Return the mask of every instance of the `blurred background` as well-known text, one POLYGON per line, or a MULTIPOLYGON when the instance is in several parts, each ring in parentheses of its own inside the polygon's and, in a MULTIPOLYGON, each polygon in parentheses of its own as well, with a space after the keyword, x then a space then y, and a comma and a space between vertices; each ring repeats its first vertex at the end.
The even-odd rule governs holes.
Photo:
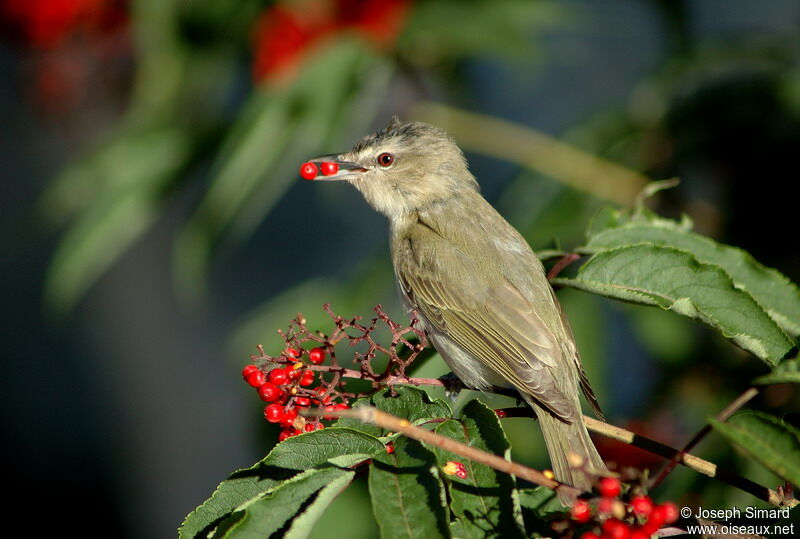
MULTIPOLYGON (((0 294, 2 325, 2 457, 4 482, 13 500, 7 519, 117 537, 172 537, 183 518, 231 472, 265 456, 277 432, 261 418, 261 404, 238 375, 258 343, 277 353, 277 334, 298 311, 327 331, 326 301, 342 316, 369 315, 377 302, 402 320, 388 257, 386 223, 348 186, 300 181, 296 169, 306 158, 349 148, 362 135, 383 127, 393 114, 442 125, 461 143, 487 198, 540 250, 579 247, 593 215, 603 206, 630 206, 647 180, 680 177, 681 185, 660 195, 655 209, 671 217, 689 214, 698 232, 747 249, 760 261, 800 281, 795 182, 800 135, 800 3, 790 0, 603 0, 527 1, 503 0, 303 0, 276 3, 255 0, 0 0, 0 142, 0 294)), ((567 290, 559 293, 575 330, 590 378, 610 421, 677 446, 766 368, 709 331, 654 308, 634 307, 567 290)), ((363 480, 346 491, 327 512, 321 527, 326 537, 373 537, 376 533, 363 480)), ((677 470, 654 497, 721 508, 753 500, 687 470, 677 470)), ((712 436, 698 448, 699 454, 770 486, 778 480, 712 436)), ((518 460, 541 466, 546 463, 538 432, 526 419, 505 422, 518 460)), ((753 406, 798 412, 796 390, 786 385, 766 389, 753 406)), ((643 453, 598 440, 605 457, 647 469, 659 462, 643 453)), ((435 357, 416 372, 433 377, 447 371, 435 357)))

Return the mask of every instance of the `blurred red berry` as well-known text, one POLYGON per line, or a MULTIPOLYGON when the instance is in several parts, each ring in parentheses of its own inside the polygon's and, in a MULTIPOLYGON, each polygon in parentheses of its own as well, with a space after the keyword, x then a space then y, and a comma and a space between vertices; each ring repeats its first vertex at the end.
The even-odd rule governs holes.
POLYGON ((258 388, 266 382, 266 376, 261 370, 257 370, 250 373, 246 378, 246 382, 253 387, 258 388))
POLYGON ((395 449, 394 447, 394 443, 391 441, 386 443, 386 452, 390 454, 394 453, 395 449))
POLYGON ((116 0, 0 0, 0 24, 8 29, 9 33, 15 35, 34 47, 49 49, 58 46, 69 36, 80 31, 104 31, 124 20, 122 13, 123 3, 116 0))
POLYGON ((282 430, 280 433, 278 438, 279 442, 281 442, 292 436, 292 432, 289 430, 282 430))
POLYGON ((645 517, 649 515, 653 508, 653 504, 652 499, 648 496, 643 495, 633 496, 630 503, 632 507, 634 513, 639 516, 645 517))
POLYGON ((320 364, 324 362, 326 358, 326 352, 325 348, 317 347, 310 350, 309 355, 309 361, 313 364, 320 364))
POLYGON ((507 413, 506 411, 501 409, 497 409, 496 411, 495 409, 495 413, 498 418, 503 418, 507 417, 507 413))
POLYGON ((628 539, 650 539, 651 535, 652 534, 645 532, 643 529, 640 528, 636 529, 632 529, 628 535, 628 539))
POLYGON ((294 405, 301 407, 306 407, 310 406, 311 402, 312 401, 308 398, 304 397, 296 397, 294 401, 294 405))
POLYGON ((670 502, 666 502, 659 506, 663 512, 664 516, 664 524, 671 524, 678 520, 679 516, 679 509, 674 503, 670 502))
POLYGON ((301 177, 307 180, 312 180, 316 177, 318 172, 315 164, 308 162, 303 164, 300 168, 300 173, 301 177))
POLYGON ((608 498, 616 498, 621 492, 621 484, 618 478, 610 477, 602 477, 598 483, 598 490, 601 496, 608 498))
POLYGON ((603 536, 609 539, 628 539, 630 532, 630 530, 627 524, 619 520, 613 518, 607 520, 602 524, 603 536))
POLYGON ((570 511, 572 519, 580 523, 584 523, 588 522, 591 518, 591 507, 586 501, 582 500, 577 500, 573 505, 570 511))
POLYGON ((599 539, 602 537, 598 534, 593 532, 585 532, 580 535, 580 539, 599 539))
POLYGON ((280 388, 271 383, 265 383, 258 387, 257 392, 259 396, 263 401, 270 402, 274 401, 280 397, 283 392, 280 388))
POLYGON ((269 376, 269 381, 276 385, 281 385, 287 382, 288 377, 285 369, 281 368, 277 368, 270 371, 269 376))
POLYGON ((270 404, 265 407, 264 412, 264 416, 266 420, 273 423, 277 423, 282 422, 285 415, 284 407, 279 404, 270 404))

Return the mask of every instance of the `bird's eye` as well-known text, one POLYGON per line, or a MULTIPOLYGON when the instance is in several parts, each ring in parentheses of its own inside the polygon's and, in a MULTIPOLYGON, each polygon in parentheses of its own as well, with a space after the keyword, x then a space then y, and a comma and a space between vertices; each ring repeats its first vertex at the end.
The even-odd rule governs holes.
POLYGON ((393 154, 386 152, 380 154, 377 158, 377 162, 380 166, 384 167, 388 167, 393 163, 394 159, 393 154))

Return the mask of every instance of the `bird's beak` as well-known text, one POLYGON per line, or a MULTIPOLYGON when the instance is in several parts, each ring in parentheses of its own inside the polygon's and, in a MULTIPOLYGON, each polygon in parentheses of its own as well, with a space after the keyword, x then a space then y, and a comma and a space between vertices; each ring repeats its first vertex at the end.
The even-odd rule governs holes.
POLYGON ((341 154, 329 154, 312 159, 308 162, 314 163, 320 172, 314 179, 314 181, 328 181, 351 180, 368 171, 359 164, 343 160, 341 154), (325 174, 322 163, 334 163, 338 170, 332 174, 325 174))

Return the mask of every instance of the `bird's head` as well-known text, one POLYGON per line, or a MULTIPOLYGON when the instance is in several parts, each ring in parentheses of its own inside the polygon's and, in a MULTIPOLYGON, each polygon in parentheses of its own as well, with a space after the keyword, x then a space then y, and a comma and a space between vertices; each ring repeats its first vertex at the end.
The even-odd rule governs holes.
POLYGON ((355 186, 375 209, 384 214, 393 222, 430 205, 451 199, 466 189, 478 190, 478 185, 468 168, 463 154, 454 141, 442 130, 426 123, 416 122, 401 124, 396 115, 384 130, 362 138, 349 152, 328 155, 310 160, 314 164, 335 163, 338 169, 335 173, 315 177, 317 181, 345 180, 355 186))

